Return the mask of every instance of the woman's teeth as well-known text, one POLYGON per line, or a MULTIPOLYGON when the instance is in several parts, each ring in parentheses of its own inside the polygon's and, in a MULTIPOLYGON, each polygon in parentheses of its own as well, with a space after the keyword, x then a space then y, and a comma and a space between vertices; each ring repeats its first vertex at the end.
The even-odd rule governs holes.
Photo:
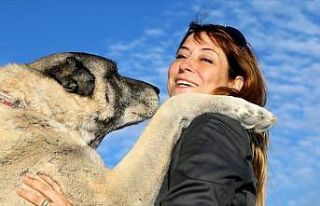
POLYGON ((176 83, 176 85, 181 86, 194 87, 198 86, 197 85, 191 82, 190 82, 183 80, 177 80, 176 83))

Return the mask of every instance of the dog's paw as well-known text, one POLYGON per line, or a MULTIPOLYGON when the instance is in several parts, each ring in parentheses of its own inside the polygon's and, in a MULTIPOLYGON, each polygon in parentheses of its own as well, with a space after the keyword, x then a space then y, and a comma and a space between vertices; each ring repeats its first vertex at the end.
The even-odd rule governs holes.
POLYGON ((265 131, 274 124, 276 123, 276 119, 275 115, 274 115, 266 109, 257 105, 248 102, 244 100, 243 104, 239 104, 237 111, 234 113, 237 115, 237 119, 245 129, 253 129, 255 132, 260 133, 265 131))
POLYGON ((206 112, 211 112, 223 114, 240 122, 243 127, 247 129, 252 129, 256 132, 260 133, 267 130, 271 126, 276 122, 276 117, 270 112, 264 108, 249 102, 241 98, 234 97, 230 96, 220 95, 212 95, 196 93, 185 93, 169 98, 165 103, 165 108, 174 111, 173 114, 178 115, 184 114, 188 117, 194 118, 196 116, 206 112))
MULTIPOLYGON (((222 95, 208 95, 213 97, 208 101, 212 101, 211 105, 212 109, 219 113, 235 119, 240 122, 243 127, 247 129, 252 129, 256 132, 260 133, 266 131, 270 127, 276 122, 276 117, 270 112, 266 109, 262 107, 244 100, 245 99, 235 97, 222 95)), ((200 95, 198 98, 201 99, 200 95)))

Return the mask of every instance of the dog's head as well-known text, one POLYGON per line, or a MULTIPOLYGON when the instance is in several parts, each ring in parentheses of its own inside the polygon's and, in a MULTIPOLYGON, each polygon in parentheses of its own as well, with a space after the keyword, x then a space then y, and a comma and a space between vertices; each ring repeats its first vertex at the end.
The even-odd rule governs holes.
POLYGON ((70 117, 62 117, 68 124, 72 124, 79 128, 85 139, 86 143, 94 147, 98 146, 101 141, 106 134, 111 131, 122 127, 142 121, 152 116, 158 107, 158 96, 159 90, 155 87, 147 83, 122 76, 118 73, 116 64, 111 60, 98 56, 86 53, 81 53, 70 52, 66 53, 60 53, 47 56, 27 65, 30 68, 39 72, 50 79, 63 89, 61 98, 67 105, 63 105, 70 110, 74 110, 74 112, 65 113, 70 117))

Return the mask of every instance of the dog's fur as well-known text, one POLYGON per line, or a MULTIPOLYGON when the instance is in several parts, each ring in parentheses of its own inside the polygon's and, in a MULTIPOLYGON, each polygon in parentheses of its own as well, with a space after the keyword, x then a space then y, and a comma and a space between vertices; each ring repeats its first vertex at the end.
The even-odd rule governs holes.
POLYGON ((193 118, 205 112, 218 112, 239 120, 245 127, 259 131, 263 131, 271 125, 275 119, 273 115, 264 109, 238 98, 198 94, 183 94, 168 99, 157 111, 135 145, 125 158, 113 170, 105 168, 100 158, 94 149, 98 146, 104 136, 111 131, 143 120, 152 116, 158 107, 158 98, 156 89, 151 85, 135 80, 123 77, 118 74, 116 66, 112 61, 98 56, 84 53, 61 53, 42 58, 30 64, 17 64, 7 65, 0 69, 0 94, 5 94, 12 103, 11 107, 0 102, 0 205, 23 205, 28 204, 15 194, 14 189, 20 185, 19 177, 24 174, 33 174, 40 172, 50 175, 59 182, 63 190, 75 205, 152 205, 158 192, 170 161, 171 152, 175 143, 179 137, 183 128, 187 127, 193 118))

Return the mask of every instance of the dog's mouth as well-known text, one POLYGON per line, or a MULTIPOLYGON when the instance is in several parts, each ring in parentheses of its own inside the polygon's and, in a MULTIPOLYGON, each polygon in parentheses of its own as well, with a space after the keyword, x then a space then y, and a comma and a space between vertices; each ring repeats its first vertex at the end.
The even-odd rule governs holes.
POLYGON ((89 145, 91 148, 95 149, 99 146, 105 135, 95 138, 88 143, 88 147, 89 145))
POLYGON ((143 119, 140 121, 142 121, 146 119, 151 118, 154 114, 156 112, 151 112, 143 114, 141 114, 137 112, 133 112, 130 114, 137 116, 137 119, 143 119))
MULTIPOLYGON (((112 131, 121 129, 128 126, 138 124, 148 119, 149 119, 155 114, 156 110, 159 107, 153 106, 155 107, 151 109, 147 112, 142 113, 135 111, 128 112, 128 115, 131 116, 130 121, 127 121, 123 122, 123 120, 118 120, 115 126, 114 123, 110 122, 109 123, 105 122, 101 126, 101 127, 108 128, 113 128, 109 130, 111 131, 104 132, 106 131, 102 129, 100 132, 95 134, 95 138, 91 139, 87 144, 89 146, 94 149, 95 149, 100 145, 101 141, 105 138, 108 133, 112 131)), ((124 117, 124 119, 127 119, 129 117, 124 117)))

